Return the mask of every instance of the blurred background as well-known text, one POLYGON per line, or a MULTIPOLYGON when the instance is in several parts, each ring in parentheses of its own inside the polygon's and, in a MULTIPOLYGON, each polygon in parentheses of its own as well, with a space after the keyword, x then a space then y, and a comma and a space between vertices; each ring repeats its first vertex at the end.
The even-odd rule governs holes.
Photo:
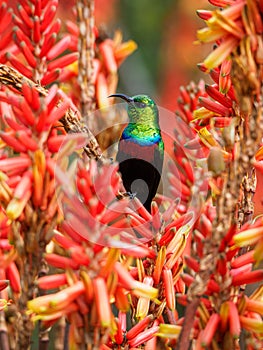
MULTIPOLYGON (((196 16, 196 9, 207 8, 209 5, 207 0, 190 1, 184 0, 161 0, 157 1, 143 0, 95 0, 95 12, 96 26, 104 28, 107 33, 113 36, 115 30, 119 29, 123 32, 124 40, 132 39, 138 44, 138 48, 124 63, 120 68, 120 77, 118 90, 130 95, 142 93, 148 94, 154 98, 159 105, 172 111, 176 110, 176 102, 180 85, 186 85, 192 80, 197 81, 205 76, 195 66, 204 59, 206 54, 210 49, 209 45, 202 46, 193 44, 196 39, 196 30, 203 27, 205 23, 196 16)), ((62 18, 72 18, 70 8, 74 6, 75 0, 60 1, 60 10, 63 14, 62 18)))

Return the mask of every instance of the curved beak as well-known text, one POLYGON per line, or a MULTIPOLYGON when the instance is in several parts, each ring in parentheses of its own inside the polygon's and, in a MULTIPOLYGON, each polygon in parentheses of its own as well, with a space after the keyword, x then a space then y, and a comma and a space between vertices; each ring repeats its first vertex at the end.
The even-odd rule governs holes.
POLYGON ((130 103, 134 102, 132 98, 124 94, 117 93, 115 94, 109 95, 108 98, 113 97, 118 97, 124 100, 128 103, 130 103))

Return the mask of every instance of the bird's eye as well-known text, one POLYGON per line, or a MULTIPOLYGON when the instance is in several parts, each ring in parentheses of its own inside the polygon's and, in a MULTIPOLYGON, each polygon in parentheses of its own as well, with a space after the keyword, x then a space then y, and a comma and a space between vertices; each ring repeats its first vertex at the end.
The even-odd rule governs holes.
POLYGON ((136 107, 141 108, 145 108, 147 105, 145 103, 141 102, 135 102, 136 107))

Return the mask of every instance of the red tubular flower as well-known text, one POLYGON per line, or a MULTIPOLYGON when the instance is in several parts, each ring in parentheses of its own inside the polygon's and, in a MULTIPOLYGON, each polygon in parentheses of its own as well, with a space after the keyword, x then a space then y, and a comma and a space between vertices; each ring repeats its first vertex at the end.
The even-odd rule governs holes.
POLYGON ((62 274, 54 274, 38 278, 37 283, 38 287, 41 289, 45 290, 54 289, 62 286, 66 284, 67 284, 67 277, 65 273, 60 273, 62 274))
POLYGON ((5 56, 10 62, 17 69, 23 74, 30 78, 36 77, 44 83, 50 83, 56 81, 60 73, 58 69, 66 66, 76 61, 78 57, 76 53, 65 53, 70 47, 70 36, 66 35, 56 43, 56 40, 61 24, 60 20, 53 21, 57 11, 58 1, 54 0, 46 2, 39 6, 37 1, 28 6, 20 4, 17 11, 13 19, 15 25, 13 29, 14 33, 14 40, 18 50, 23 54, 30 68, 24 67, 26 66, 16 59, 9 50, 5 56), (58 58, 61 54, 65 54, 62 57, 58 58))
POLYGON ((262 281, 263 277, 263 270, 256 270, 254 271, 248 271, 241 274, 234 275, 232 278, 232 285, 235 286, 246 284, 255 283, 259 281, 262 281))
POLYGON ((78 280, 74 285, 70 286, 55 294, 50 294, 38 297, 28 302, 28 309, 32 312, 42 314, 46 314, 53 313, 58 311, 67 312, 67 307, 80 295, 84 292, 84 286, 82 282, 78 280))
POLYGON ((236 305, 231 301, 228 302, 229 312, 229 323, 230 331, 231 335, 235 338, 238 338, 240 334, 241 330, 240 321, 238 311, 236 305))
POLYGON ((17 51, 11 40, 12 36, 11 25, 13 12, 11 8, 7 6, 6 2, 1 2, 0 11, 0 62, 2 63, 6 63, 6 56, 5 54, 7 50, 13 53, 17 51))
POLYGON ((110 306, 109 298, 106 285, 104 279, 99 277, 95 278, 93 282, 94 292, 96 304, 99 320, 102 326, 102 327, 106 327, 106 328, 110 326, 113 315, 112 314, 110 306))
POLYGON ((137 347, 141 344, 149 340, 154 337, 154 336, 159 330, 159 326, 157 325, 155 326, 153 326, 145 331, 139 334, 131 340, 129 340, 129 345, 133 347, 137 347))
POLYGON ((203 347, 205 347, 209 346, 213 338, 215 333, 217 330, 218 325, 220 321, 220 316, 217 314, 212 314, 209 319, 202 334, 201 341, 203 347))
MULTIPOLYGON (((100 33, 95 27, 95 35, 97 39, 95 42, 95 48, 98 53, 98 57, 95 57, 93 61, 93 78, 95 86, 96 104, 99 108, 106 107, 113 103, 113 100, 106 98, 111 94, 115 93, 118 81, 117 70, 122 63, 137 47, 136 43, 134 41, 130 40, 126 42, 122 42, 122 35, 118 30, 115 34, 113 39, 106 37, 104 33, 102 38, 100 37, 100 33)), ((71 36, 70 48, 74 51, 77 51, 79 28, 72 22, 69 21, 66 23, 67 29, 71 36)), ((68 82, 70 77, 72 84, 78 90, 79 88, 76 82, 77 70, 78 70, 77 65, 71 65, 62 72, 62 81, 68 82)), ((71 91, 77 104, 79 102, 79 98, 76 93, 71 91)))
POLYGON ((172 271, 168 269, 164 269, 163 272, 163 279, 165 294, 167 307, 171 310, 175 310, 176 305, 175 304, 175 293, 173 280, 172 271))
POLYGON ((154 320, 153 315, 147 315, 147 316, 130 329, 127 333, 126 336, 128 340, 131 339, 135 338, 138 334, 145 330, 145 328, 154 320))
POLYGON ((16 293, 20 293, 21 289, 20 279, 20 275, 16 265, 14 262, 12 262, 7 266, 6 271, 6 275, 9 281, 10 281, 10 285, 12 289, 12 291, 16 293))

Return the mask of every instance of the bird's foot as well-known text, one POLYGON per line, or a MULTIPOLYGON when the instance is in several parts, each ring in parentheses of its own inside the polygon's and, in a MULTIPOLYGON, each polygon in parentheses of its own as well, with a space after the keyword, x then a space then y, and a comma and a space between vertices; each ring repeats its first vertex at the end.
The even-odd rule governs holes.
POLYGON ((136 197, 137 193, 137 192, 134 193, 130 192, 126 192, 126 196, 130 198, 130 199, 134 199, 136 197))
POLYGON ((122 200, 121 199, 129 197, 130 200, 131 198, 131 200, 135 198, 137 194, 138 193, 126 192, 119 192, 116 197, 118 200, 122 200))

